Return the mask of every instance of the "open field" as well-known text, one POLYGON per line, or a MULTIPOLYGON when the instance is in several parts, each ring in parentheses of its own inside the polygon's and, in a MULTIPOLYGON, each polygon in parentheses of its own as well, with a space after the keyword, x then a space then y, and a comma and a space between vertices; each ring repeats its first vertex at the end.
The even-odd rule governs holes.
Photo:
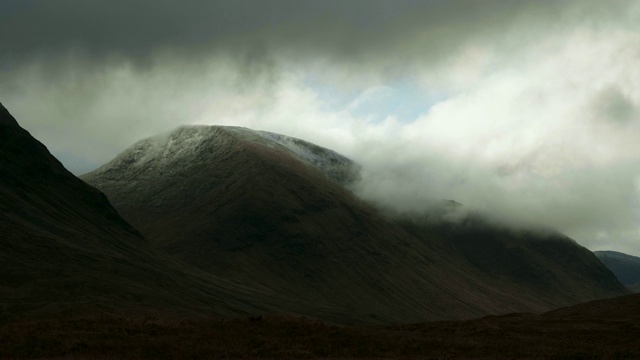
POLYGON ((267 317, 224 319, 164 319, 156 317, 120 318, 106 316, 77 318, 15 321, 5 324, 0 330, 0 358, 54 358, 67 359, 86 358, 93 359, 130 358, 202 359, 211 358, 363 358, 500 359, 504 358, 535 359, 640 359, 640 342, 637 335, 640 330, 640 296, 632 295, 609 300, 588 303, 539 315, 517 314, 491 317, 459 322, 436 322, 423 324, 390 326, 341 326, 304 318, 267 317))

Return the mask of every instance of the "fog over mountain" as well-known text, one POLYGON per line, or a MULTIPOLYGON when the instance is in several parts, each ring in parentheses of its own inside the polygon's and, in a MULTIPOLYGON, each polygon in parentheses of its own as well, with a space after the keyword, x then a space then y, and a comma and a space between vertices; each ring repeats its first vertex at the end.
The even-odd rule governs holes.
POLYGON ((593 250, 608 249, 640 255, 640 82, 640 4, 631 0, 595 1, 409 1, 257 1, 79 1, 3 0, 0 4, 0 99, 35 137, 46 143, 54 155, 77 175, 94 169, 137 140, 190 123, 243 126, 302 138, 346 155, 362 165, 362 181, 356 186, 359 196, 401 213, 419 210, 440 199, 452 199, 506 222, 556 228, 593 250))
MULTIPOLYGON (((343 186, 352 183, 355 166, 350 160, 332 151, 299 139, 238 127, 216 126, 183 126, 172 132, 141 140, 123 151, 116 158, 80 178, 104 193, 124 219, 141 232, 153 247, 194 267, 252 289, 264 287, 286 297, 284 310, 296 306, 298 313, 343 322, 414 322, 420 319, 456 319, 518 311, 538 312, 586 301, 625 294, 625 289, 592 253, 561 234, 511 230, 491 224, 472 214, 466 219, 449 215, 455 205, 441 206, 442 222, 430 217, 389 217, 356 197, 343 186)), ((261 307, 262 297, 257 295, 249 302, 261 307)))

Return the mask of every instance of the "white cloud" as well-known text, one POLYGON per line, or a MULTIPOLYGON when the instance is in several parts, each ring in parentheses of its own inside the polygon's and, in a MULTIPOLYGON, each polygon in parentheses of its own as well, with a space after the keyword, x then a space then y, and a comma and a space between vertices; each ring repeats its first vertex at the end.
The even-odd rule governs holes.
POLYGON ((634 193, 634 180, 640 173, 640 128, 638 86, 640 59, 628 47, 640 41, 640 33, 618 31, 601 33, 578 31, 561 40, 553 38, 539 48, 526 62, 493 71, 478 84, 438 104, 414 123, 401 127, 393 137, 397 143, 388 145, 387 157, 363 158, 379 170, 367 173, 364 195, 373 200, 402 209, 420 206, 431 199, 451 198, 475 208, 493 213, 496 217, 522 223, 537 223, 555 227, 576 237, 588 246, 601 247, 603 237, 594 236, 598 229, 604 229, 612 245, 619 236, 624 250, 640 253, 640 241, 630 242, 628 234, 634 232, 639 219, 637 215, 638 198, 634 193))

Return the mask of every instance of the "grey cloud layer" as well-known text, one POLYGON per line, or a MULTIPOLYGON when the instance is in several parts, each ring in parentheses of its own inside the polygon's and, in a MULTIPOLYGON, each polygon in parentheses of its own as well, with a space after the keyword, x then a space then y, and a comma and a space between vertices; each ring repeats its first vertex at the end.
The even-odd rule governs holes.
POLYGON ((508 41, 510 32, 518 33, 512 41, 522 41, 523 29, 531 29, 532 33, 585 20, 620 16, 624 11, 624 1, 531 1, 496 0, 477 1, 463 0, 440 1, 436 0, 368 0, 364 1, 344 0, 226 0, 157 1, 45 0, 3 0, 0 4, 0 62, 5 66, 15 66, 31 61, 55 62, 72 54, 96 61, 117 57, 124 57, 143 62, 151 60, 158 52, 175 51, 186 57, 194 54, 235 52, 249 61, 259 61, 272 52, 290 51, 292 56, 320 56, 343 60, 392 61, 404 62, 428 57, 439 58, 460 46, 479 39, 490 39, 498 35, 508 41))

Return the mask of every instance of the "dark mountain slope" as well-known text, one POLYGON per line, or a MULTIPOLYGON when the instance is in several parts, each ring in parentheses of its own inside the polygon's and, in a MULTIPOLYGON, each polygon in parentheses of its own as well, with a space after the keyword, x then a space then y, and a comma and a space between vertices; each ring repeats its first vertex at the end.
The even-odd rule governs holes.
POLYGON ((624 290, 606 267, 600 266, 594 254, 571 239, 555 231, 549 230, 528 230, 511 228, 485 219, 479 214, 469 213, 455 221, 435 221, 431 219, 402 218, 398 221, 413 235, 427 241, 437 235, 451 251, 485 275, 507 286, 519 287, 524 295, 541 296, 552 302, 569 301, 577 304, 585 298, 598 298, 603 290, 612 294, 622 294, 624 290))
POLYGON ((596 251, 595 254, 616 276, 620 281, 623 284, 633 291, 633 292, 640 293, 640 258, 622 253, 613 251, 596 251))
POLYGON ((119 216, 102 193, 73 176, 49 153, 47 149, 20 126, 4 107, 0 106, 0 264, 0 314, 5 317, 21 313, 43 313, 65 311, 92 311, 98 308, 104 311, 165 310, 195 313, 239 314, 258 311, 238 298, 249 291, 210 276, 203 276, 187 266, 152 249, 144 238, 119 216))
MULTIPOLYGON (((358 199, 340 183, 345 176, 332 176, 337 168, 344 174, 352 174, 353 163, 330 151, 305 142, 288 140, 283 136, 239 128, 225 127, 182 127, 172 133, 138 142, 109 163, 81 178, 105 192, 121 214, 163 251, 205 271, 250 286, 262 285, 290 299, 282 308, 305 303, 305 314, 341 321, 377 322, 413 322, 431 319, 467 318, 486 314, 519 311, 541 311, 578 302, 623 294, 622 286, 586 249, 569 254, 605 272, 572 277, 569 270, 540 256, 530 262, 539 261, 535 282, 552 281, 539 289, 509 277, 502 277, 473 264, 460 249, 451 245, 449 234, 423 229, 415 235, 358 199), (319 164, 331 163, 331 171, 319 164)), ((569 248, 579 248, 574 242, 567 242, 569 248)))

